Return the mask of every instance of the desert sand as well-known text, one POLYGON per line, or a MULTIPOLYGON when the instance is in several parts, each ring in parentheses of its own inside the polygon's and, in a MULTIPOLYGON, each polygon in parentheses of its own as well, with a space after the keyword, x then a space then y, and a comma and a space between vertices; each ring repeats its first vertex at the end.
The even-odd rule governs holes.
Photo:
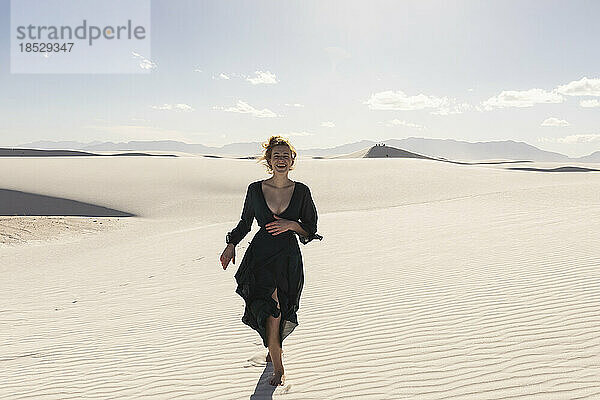
MULTIPOLYGON (((460 165, 420 159, 301 159, 289 176, 310 186, 319 214, 319 232, 325 239, 302 246, 306 279, 299 312, 299 327, 284 341, 285 385, 273 389, 266 381, 271 370, 258 334, 242 323, 243 301, 235 292, 234 265, 223 271, 218 261, 226 234, 237 223, 248 183, 268 177, 257 161, 195 157, 84 157, 0 158, 0 344, 0 399, 118 399, 141 398, 228 399, 600 399, 600 248, 596 242, 600 226, 600 173, 507 170, 507 165, 460 165)), ((237 248, 238 263, 257 228, 257 224, 237 248)), ((551 169, 563 164, 528 163, 517 166, 551 169)))

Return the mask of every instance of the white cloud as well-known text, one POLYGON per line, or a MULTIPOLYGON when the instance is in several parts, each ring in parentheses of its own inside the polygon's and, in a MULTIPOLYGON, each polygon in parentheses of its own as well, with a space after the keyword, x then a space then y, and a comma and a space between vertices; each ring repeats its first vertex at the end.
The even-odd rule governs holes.
POLYGON ((192 71, 200 73, 203 71, 200 69, 196 68, 192 71))
POLYGON ((539 143, 540 142, 559 143, 566 144, 583 143, 600 142, 600 134, 579 134, 575 135, 572 135, 560 138, 538 138, 539 143))
POLYGON ((137 59, 139 63, 140 68, 148 70, 157 68, 157 64, 153 62, 149 59, 135 52, 132 52, 133 57, 137 59))
POLYGON ((304 131, 292 131, 287 134, 287 136, 291 137, 292 136, 312 136, 315 134, 313 133, 312 133, 304 131))
POLYGON ((492 97, 482 103, 485 110, 492 110, 496 108, 517 107, 530 107, 536 104, 549 103, 561 103, 565 100, 561 95, 555 92, 548 92, 542 89, 537 88, 524 91, 502 91, 498 96, 492 97))
POLYGON ((270 118, 277 117, 277 114, 272 111, 268 109, 259 110, 253 107, 247 103, 241 100, 238 100, 235 107, 212 107, 215 109, 222 110, 228 112, 234 112, 239 113, 250 114, 255 117, 262 118, 270 118))
POLYGON ((559 119, 554 117, 550 117, 548 118, 542 122, 541 126, 544 127, 565 127, 570 125, 568 121, 559 119))
POLYGON ((466 103, 457 104, 456 99, 445 97, 428 96, 424 94, 412 96, 408 96, 402 91, 383 91, 371 95, 369 99, 362 103, 368 105, 369 109, 374 110, 398 110, 402 111, 421 110, 429 108, 434 110, 430 114, 444 115, 455 114, 459 114, 467 110, 472 109, 472 106, 466 103))
POLYGON ((256 77, 252 78, 248 77, 245 79, 254 85, 263 84, 275 84, 279 82, 274 74, 269 71, 255 71, 255 73, 256 77))
POLYGON ((600 107, 600 101, 595 99, 591 99, 593 100, 583 100, 579 102, 580 106, 586 108, 591 108, 600 107))
POLYGON ((292 107, 296 107, 301 108, 306 107, 302 104, 297 103, 289 104, 291 103, 286 103, 285 106, 292 107))
POLYGON ((397 119, 393 119, 393 120, 388 121, 386 125, 389 126, 404 126, 421 130, 425 128, 424 126, 412 123, 402 120, 397 119))
POLYGON ((230 74, 220 73, 218 76, 212 75, 212 79, 215 80, 230 80, 232 75, 233 76, 236 74, 230 74))
POLYGON ((570 96, 600 96, 600 79, 591 79, 584 77, 578 81, 573 81, 565 85, 562 85, 557 88, 557 92, 570 96))
POLYGON ((427 108, 437 108, 443 104, 444 99, 432 96, 428 96, 421 94, 414 96, 408 96, 402 91, 393 91, 389 90, 372 94, 370 98, 362 104, 368 104, 370 110, 421 110, 427 108))
POLYGON ((431 112, 431 114, 437 115, 441 115, 460 114, 466 111, 472 110, 474 107, 468 103, 464 103, 456 104, 454 98, 452 101, 446 100, 441 107, 437 110, 431 112))
POLYGON ((161 110, 179 111, 186 112, 190 112, 195 110, 190 106, 186 104, 164 104, 162 105, 155 105, 151 106, 152 109, 161 110))
POLYGON ((321 123, 320 126, 329 128, 333 128, 335 127, 335 123, 332 121, 325 121, 321 123))

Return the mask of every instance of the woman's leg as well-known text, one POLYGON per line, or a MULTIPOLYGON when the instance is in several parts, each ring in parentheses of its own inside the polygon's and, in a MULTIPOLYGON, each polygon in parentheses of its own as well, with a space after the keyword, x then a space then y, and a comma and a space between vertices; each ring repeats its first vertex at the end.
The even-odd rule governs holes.
MULTIPOLYGON (((280 343, 280 328, 281 312, 278 318, 274 318, 273 316, 269 316, 266 323, 267 343, 269 351, 270 357, 273 363, 274 372, 273 376, 270 380, 270 384, 275 386, 283 384, 284 375, 284 371, 282 359, 282 351, 280 343)), ((277 289, 275 289, 272 296, 277 303, 278 310, 280 308, 277 295, 277 289)))

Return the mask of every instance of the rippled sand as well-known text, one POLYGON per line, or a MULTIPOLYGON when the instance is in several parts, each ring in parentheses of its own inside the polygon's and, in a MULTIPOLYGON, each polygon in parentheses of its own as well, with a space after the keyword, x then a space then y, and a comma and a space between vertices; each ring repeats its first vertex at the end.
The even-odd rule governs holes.
MULTIPOLYGON (((235 293, 234 265, 223 271, 218 262, 226 232, 237 224, 247 183, 267 176, 255 161, 190 157, 168 158, 63 158, 49 159, 0 159, 1 189, 32 194, 28 210, 63 204, 65 216, 0 216, 0 383, 0 399, 77 399, 81 398, 298 399, 592 399, 600 397, 600 248, 596 244, 600 218, 600 172, 551 173, 509 170, 504 165, 468 166, 413 159, 301 160, 289 177, 308 184, 320 214, 319 231, 325 239, 303 246, 306 280, 298 315, 300 325, 284 343, 286 385, 273 389, 266 383, 270 371, 259 336, 241 322, 244 301, 235 293)), ((239 260, 257 225, 238 247, 239 260)), ((527 167, 554 168, 562 165, 527 163, 527 167)))

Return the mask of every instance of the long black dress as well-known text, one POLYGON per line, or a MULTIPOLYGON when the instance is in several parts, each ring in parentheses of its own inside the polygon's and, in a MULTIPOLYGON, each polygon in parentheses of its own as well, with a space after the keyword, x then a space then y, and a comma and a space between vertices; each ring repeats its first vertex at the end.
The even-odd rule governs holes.
POLYGON ((237 286, 236 292, 243 298, 246 304, 242 322, 257 331, 263 340, 263 345, 267 348, 266 321, 268 316, 278 317, 281 311, 280 334, 280 344, 298 325, 297 314, 304 278, 302 257, 296 235, 304 245, 314 239, 322 240, 322 236, 317 233, 317 211, 308 186, 296 181, 288 207, 278 216, 284 219, 297 221, 308 234, 306 238, 293 231, 287 231, 274 236, 265 229, 267 223, 274 221, 273 212, 269 209, 262 190, 262 181, 255 181, 248 186, 241 218, 236 227, 227 234, 226 242, 237 245, 251 229, 255 217, 261 229, 256 233, 247 249, 235 275, 237 286), (277 309, 277 302, 271 297, 276 287, 281 310, 277 309))

